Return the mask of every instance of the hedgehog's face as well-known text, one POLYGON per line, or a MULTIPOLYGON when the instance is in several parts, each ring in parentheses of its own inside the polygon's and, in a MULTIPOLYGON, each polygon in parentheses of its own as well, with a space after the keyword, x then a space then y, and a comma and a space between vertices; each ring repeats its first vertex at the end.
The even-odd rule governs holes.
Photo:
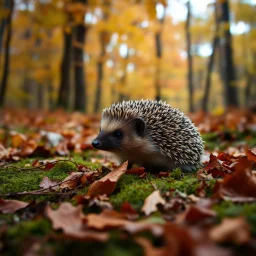
POLYGON ((97 137, 93 140, 92 145, 96 148, 101 150, 117 152, 123 152, 128 151, 137 146, 144 136, 145 134, 146 125, 143 119, 139 118, 134 118, 127 121, 122 120, 118 120, 107 118, 103 118, 101 121, 101 128, 99 133, 97 137))

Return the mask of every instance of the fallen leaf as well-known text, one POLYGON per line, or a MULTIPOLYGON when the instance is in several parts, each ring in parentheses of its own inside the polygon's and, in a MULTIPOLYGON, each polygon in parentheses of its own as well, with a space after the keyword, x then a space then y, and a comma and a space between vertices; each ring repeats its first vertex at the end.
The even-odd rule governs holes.
POLYGON ((42 181, 40 182, 39 187, 45 189, 49 188, 49 190, 58 190, 59 188, 59 186, 55 186, 59 183, 57 181, 51 180, 47 177, 44 177, 42 181))
POLYGON ((65 235, 72 238, 84 240, 93 240, 103 242, 108 239, 108 234, 103 232, 100 233, 98 232, 87 229, 84 220, 85 217, 82 212, 82 206, 80 205, 76 207, 73 206, 69 203, 66 202, 61 204, 57 210, 52 210, 50 206, 47 206, 46 211, 46 215, 52 222, 54 229, 62 229, 65 235))
POLYGON ((153 212, 157 211, 158 210, 157 205, 159 204, 163 205, 167 202, 161 197, 159 190, 156 190, 153 192, 145 199, 144 204, 142 208, 142 212, 146 213, 145 214, 145 215, 149 215, 153 212))
POLYGON ((240 245, 249 242, 250 238, 251 238, 250 233, 250 228, 244 217, 239 217, 235 218, 224 218, 220 224, 216 226, 215 226, 209 231, 209 235, 211 239, 215 242, 219 243, 226 242, 233 242, 236 244, 240 245))
POLYGON ((81 179, 83 175, 83 173, 81 172, 72 172, 72 173, 62 181, 64 182, 60 184, 60 188, 63 189, 68 189, 70 190, 75 188, 79 185, 81 184, 81 179))
POLYGON ((28 203, 22 201, 14 200, 8 200, 0 199, 0 212, 4 214, 7 214, 16 212, 16 211, 26 207, 27 205, 28 207, 28 203))
POLYGON ((216 183, 214 189, 214 193, 213 198, 227 199, 238 202, 238 201, 243 202, 250 202, 256 200, 256 178, 253 174, 251 168, 253 163, 245 157, 241 157, 235 166, 235 173, 226 176, 223 180, 216 183))
POLYGON ((131 222, 127 220, 126 220, 123 215, 113 210, 104 210, 99 214, 88 214, 86 218, 88 227, 99 230, 107 229, 112 228, 122 227, 126 224, 128 224, 131 222))
POLYGON ((165 256, 165 248, 162 247, 158 248, 153 246, 151 242, 147 239, 143 237, 138 237, 134 240, 144 249, 144 255, 147 256, 165 256))
POLYGON ((129 202, 124 202, 121 207, 120 212, 125 215, 127 219, 132 220, 134 220, 138 218, 139 216, 139 215, 131 205, 129 202))
POLYGON ((141 175, 145 173, 145 168, 143 167, 135 167, 137 168, 133 168, 126 171, 126 174, 139 175, 141 175))
POLYGON ((127 171, 128 161, 126 161, 121 165, 114 169, 100 180, 96 181, 90 186, 88 191, 86 195, 89 196, 95 196, 99 194, 105 194, 109 195, 114 191, 117 182, 123 174, 127 171))
POLYGON ((209 220, 214 220, 214 219, 217 215, 215 211, 207 208, 200 207, 196 205, 191 205, 187 210, 184 216, 184 221, 189 224, 193 225, 198 224, 204 221, 209 220))
POLYGON ((15 132, 11 132, 11 142, 13 147, 16 148, 20 147, 25 141, 26 143, 27 137, 23 134, 22 134, 15 132))
POLYGON ((246 153, 248 159, 256 163, 256 152, 253 151, 248 149, 246 153))

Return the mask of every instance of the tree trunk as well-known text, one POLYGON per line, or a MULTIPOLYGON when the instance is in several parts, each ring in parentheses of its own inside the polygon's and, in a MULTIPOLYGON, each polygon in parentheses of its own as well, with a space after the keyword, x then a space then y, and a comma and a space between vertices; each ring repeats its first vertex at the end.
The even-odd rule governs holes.
POLYGON ((156 50, 157 63, 156 65, 155 82, 155 89, 156 91, 155 100, 161 100, 161 94, 160 81, 160 62, 162 54, 162 50, 161 37, 160 32, 158 32, 155 34, 156 50))
MULTIPOLYGON (((104 75, 103 73, 104 63, 104 59, 106 52, 106 48, 108 37, 108 32, 106 31, 101 31, 100 34, 99 38, 101 46, 101 50, 99 58, 97 65, 97 74, 98 74, 96 87, 95 98, 94 111, 95 113, 99 112, 100 108, 102 91, 102 84, 104 75)), ((103 10, 103 21, 106 22, 107 22, 108 18, 108 11, 110 8, 111 4, 111 0, 106 0, 108 1, 104 1, 103 8, 108 10, 103 10)))
POLYGON ((220 21, 225 28, 226 28, 228 24, 228 29, 225 29, 224 33, 224 37, 221 41, 221 47, 222 51, 221 52, 222 56, 221 57, 223 61, 222 66, 223 64, 223 69, 222 67, 224 78, 224 85, 225 103, 226 107, 232 106, 234 107, 238 107, 239 105, 237 88, 234 83, 236 81, 235 77, 235 73, 233 60, 232 45, 232 38, 229 27, 230 23, 229 12, 229 2, 230 1, 226 0, 220 3, 221 13, 220 17, 220 21))
POLYGON ((97 75, 98 73, 97 81, 95 97, 94 111, 95 113, 99 112, 100 108, 101 98, 102 90, 103 72, 103 63, 104 63, 103 59, 105 55, 105 50, 106 44, 104 40, 105 40, 105 33, 108 33, 104 31, 100 33, 101 51, 98 62, 97 63, 97 75))
MULTIPOLYGON (((74 109, 78 111, 85 111, 86 113, 86 86, 84 70, 84 65, 83 61, 84 57, 84 51, 83 49, 85 41, 86 33, 86 28, 84 23, 75 26, 74 32, 75 34, 74 38, 75 38, 76 45, 73 46, 74 68, 74 78, 75 94, 74 105, 74 109)), ((80 2, 84 4, 87 4, 87 0, 80 0, 75 2, 80 2)))
POLYGON ((69 105, 70 85, 71 62, 72 60, 72 33, 69 33, 65 31, 63 32, 64 42, 63 55, 62 62, 60 70, 61 71, 60 84, 58 95, 58 97, 57 106, 66 109, 68 109, 69 105))
MULTIPOLYGON (((124 86, 124 87, 126 86, 127 78, 127 66, 129 55, 129 50, 127 47, 127 53, 123 60, 123 73, 120 79, 120 84, 124 86)), ((128 99, 129 97, 123 92, 119 92, 118 101, 120 102, 128 99)))
POLYGON ((155 35, 155 36, 156 56, 157 60, 155 78, 155 88, 156 92, 155 96, 155 100, 161 100, 161 94, 160 77, 160 73, 162 54, 162 41, 161 37, 163 24, 164 24, 165 14, 165 8, 163 14, 163 15, 159 20, 160 25, 160 29, 155 35))
POLYGON ((7 33, 5 45, 4 63, 3 70, 1 83, 0 94, 0 107, 4 106, 6 92, 8 79, 9 69, 10 46, 12 29, 12 15, 14 7, 14 0, 10 0, 9 3, 9 8, 10 12, 8 17, 6 21, 7 33))
POLYGON ((211 87, 211 76, 214 64, 214 58, 217 46, 218 44, 219 46, 219 20, 217 12, 217 7, 215 3, 215 19, 216 25, 215 34, 213 39, 212 48, 212 53, 209 58, 207 69, 206 80, 205 85, 205 89, 203 98, 202 103, 202 110, 206 112, 208 111, 208 107, 210 91, 211 87))
MULTIPOLYGON (((4 36, 5 28, 6 30, 7 19, 9 18, 4 18, 6 19, 3 19, 0 25, 0 51, 1 53, 2 45, 4 36)), ((9 0, 4 0, 3 5, 2 3, 0 8, 9 8, 9 0)))
POLYGON ((193 101, 194 95, 193 74, 193 66, 191 50, 191 39, 190 26, 191 12, 191 8, 190 1, 188 1, 187 4, 187 11, 186 30, 187 51, 188 59, 188 83, 189 101, 189 112, 194 112, 194 99, 193 101))
POLYGON ((54 89, 53 91, 52 81, 50 80, 49 80, 47 89, 48 91, 48 108, 49 110, 53 110, 54 108, 53 93, 54 89))

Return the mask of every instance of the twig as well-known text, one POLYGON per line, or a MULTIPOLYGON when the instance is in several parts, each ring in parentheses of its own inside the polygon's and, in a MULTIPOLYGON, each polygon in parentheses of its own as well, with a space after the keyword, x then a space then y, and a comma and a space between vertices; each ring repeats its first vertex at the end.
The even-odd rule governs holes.
POLYGON ((77 179, 77 175, 76 177, 71 177, 70 179, 64 180, 58 183, 47 188, 45 188, 37 190, 25 192, 13 192, 4 194, 0 194, 0 197, 16 196, 31 195, 35 195, 50 194, 48 193, 55 195, 62 194, 66 194, 68 193, 58 192, 48 192, 48 190, 50 190, 54 187, 58 186, 69 181, 77 179))

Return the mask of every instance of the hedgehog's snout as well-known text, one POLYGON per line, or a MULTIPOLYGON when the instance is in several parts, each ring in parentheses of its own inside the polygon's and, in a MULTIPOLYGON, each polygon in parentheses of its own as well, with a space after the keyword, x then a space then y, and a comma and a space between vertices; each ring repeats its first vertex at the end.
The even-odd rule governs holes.
POLYGON ((101 144, 99 140, 95 139, 92 141, 92 146, 97 149, 99 149, 101 144))
POLYGON ((120 147, 120 141, 119 141, 114 137, 110 135, 110 134, 103 131, 101 131, 98 135, 92 142, 92 146, 97 149, 101 150, 110 151, 115 149, 119 147, 120 147))

